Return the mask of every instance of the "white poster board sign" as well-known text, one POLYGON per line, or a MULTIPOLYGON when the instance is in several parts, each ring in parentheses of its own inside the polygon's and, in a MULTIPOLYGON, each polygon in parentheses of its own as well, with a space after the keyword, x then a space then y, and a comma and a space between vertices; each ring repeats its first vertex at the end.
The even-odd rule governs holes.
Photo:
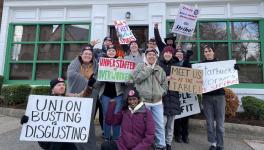
POLYGON ((227 61, 220 61, 214 62, 202 63, 192 64, 192 68, 197 69, 199 69, 203 70, 203 93, 205 93, 231 85, 235 84, 239 84, 238 73, 238 71, 234 69, 234 64, 235 66, 236 62, 235 60, 229 60, 227 61))
POLYGON ((125 82, 132 81, 132 73, 134 70, 136 66, 136 63, 133 61, 122 59, 118 59, 101 57, 99 61, 98 73, 97 80, 100 81, 120 82, 125 82))
POLYGON ((29 117, 28 122, 23 124, 21 133, 20 140, 27 141, 41 141, 64 142, 79 142, 84 143, 88 141, 89 132, 93 101, 93 99, 89 98, 66 97, 60 96, 30 95, 28 101, 27 107, 25 115, 29 117))
POLYGON ((132 41, 136 41, 136 40, 135 36, 134 36, 125 20, 116 20, 118 21, 114 21, 116 32, 117 30, 119 42, 121 44, 128 44, 132 41))
POLYGON ((192 36, 195 29, 196 25, 197 18, 199 14, 199 10, 194 8, 194 7, 182 4, 181 4, 179 8, 178 14, 177 14, 175 19, 173 29, 172 27, 172 32, 177 33, 182 35, 191 36, 192 36))
POLYGON ((189 116, 200 113, 200 108, 198 99, 197 94, 187 93, 183 93, 179 92, 181 105, 181 111, 182 111, 180 115, 176 115, 175 119, 177 119, 189 116))

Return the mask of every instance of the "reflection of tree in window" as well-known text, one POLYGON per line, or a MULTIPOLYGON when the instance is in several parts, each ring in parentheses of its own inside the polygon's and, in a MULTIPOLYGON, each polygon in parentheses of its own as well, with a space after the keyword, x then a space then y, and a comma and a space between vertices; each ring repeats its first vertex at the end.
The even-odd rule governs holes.
POLYGON ((259 61, 261 60, 260 53, 260 47, 259 43, 249 43, 243 42, 245 43, 232 43, 232 50, 233 58, 234 58, 241 61, 259 61))
POLYGON ((200 23, 200 36, 201 34, 200 38, 203 40, 225 40, 227 39, 226 24, 225 22, 210 22, 206 23, 200 23))
POLYGON ((232 39, 235 40, 258 40, 259 36, 259 32, 258 23, 254 22, 233 22, 231 23, 232 39))

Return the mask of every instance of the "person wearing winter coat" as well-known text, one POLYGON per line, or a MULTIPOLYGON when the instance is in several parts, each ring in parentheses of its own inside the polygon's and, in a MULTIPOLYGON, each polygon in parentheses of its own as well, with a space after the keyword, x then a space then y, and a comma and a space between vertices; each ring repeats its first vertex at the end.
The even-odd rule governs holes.
MULTIPOLYGON (((57 142, 38 142, 39 145, 42 149, 47 150, 77 150, 75 143, 57 142)), ((65 86, 65 80, 62 78, 55 78, 50 81, 50 95, 53 96, 65 96, 66 87, 65 86)), ((23 115, 20 121, 20 124, 28 123, 29 117, 25 115, 23 115)))
POLYGON ((121 111, 117 113, 114 112, 116 104, 114 100, 110 101, 106 117, 106 123, 112 125, 121 124, 121 134, 120 138, 114 141, 110 142, 106 142, 101 145, 101 150, 148 150, 151 146, 154 141, 155 125, 151 112, 146 108, 144 104, 140 99, 138 91, 134 88, 130 87, 128 92, 127 99, 127 106, 123 107, 121 111))
MULTIPOLYGON (((85 97, 89 97, 93 98, 92 115, 90 116, 95 116, 95 109, 97 101, 96 100, 97 95, 94 93, 93 86, 96 81, 97 71, 98 67, 98 63, 94 57, 93 49, 93 45, 87 44, 82 47, 80 55, 75 58, 70 64, 68 67, 67 74, 68 81, 67 88, 67 96, 85 97), (87 90, 90 90, 90 94, 86 95, 87 90)), ((96 148, 96 141, 95 130, 94 119, 91 119, 90 125, 89 138, 87 143, 75 143, 75 147, 76 146, 78 150, 95 150, 96 148)))
MULTIPOLYGON (((189 144, 189 117, 182 117, 184 118, 175 119, 174 126, 174 135, 176 142, 181 143, 183 142, 187 144, 188 142, 189 144)), ((186 55, 180 46, 178 49, 176 49, 175 57, 179 60, 176 65, 176 66, 183 67, 191 67, 191 64, 189 62, 189 57, 190 57, 192 53, 190 50, 188 53, 188 50, 186 55)))
MULTIPOLYGON (((123 102, 123 97, 124 89, 123 84, 122 84, 119 82, 99 81, 95 85, 99 90, 98 94, 101 101, 103 112, 104 124, 103 122, 104 140, 106 141, 115 140, 119 138, 120 134, 120 125, 109 125, 105 123, 106 114, 108 109, 109 102, 114 99, 116 102, 115 114, 121 110, 123 102), (112 132, 112 136, 111 134, 112 132)), ((113 45, 109 45, 107 48, 106 55, 102 57, 111 58, 116 58, 116 51, 114 46, 113 45)))
MULTIPOLYGON (((179 92, 175 91, 168 90, 166 95, 163 98, 164 114, 165 130, 166 148, 167 150, 171 150, 172 149, 171 146, 173 137, 174 127, 174 121, 175 117, 181 113, 181 110, 179 96, 179 92)), ((169 82, 172 77, 170 75, 172 66, 177 66, 178 60, 179 59, 174 59, 173 57, 175 49, 174 48, 170 46, 166 46, 163 50, 161 55, 160 56, 159 64, 161 68, 163 68, 166 74, 167 79, 169 82)), ((171 82, 167 83, 170 84, 170 83, 171 82)))
POLYGON ((129 55, 125 56, 124 59, 128 60, 133 61, 137 64, 139 63, 143 63, 143 59, 144 57, 142 53, 139 49, 137 41, 131 41, 129 45, 129 55))
POLYGON ((133 79, 135 87, 139 92, 140 97, 145 104, 147 108, 151 111, 156 125, 155 132, 156 141, 155 142, 155 148, 158 149, 166 149, 165 136, 164 121, 162 99, 163 95, 165 95, 167 91, 168 85, 165 72, 164 71, 156 62, 158 57, 158 52, 154 49, 147 49, 145 53, 146 60, 144 63, 140 63, 136 66, 135 70, 132 74, 133 79))
POLYGON ((164 37, 164 42, 162 41, 159 31, 157 22, 154 26, 154 34, 157 45, 157 48, 158 46, 160 52, 162 52, 162 50, 163 50, 165 46, 173 46, 171 47, 176 48, 175 42, 176 38, 176 34, 175 36, 174 33, 168 33, 166 37, 165 39, 164 37))

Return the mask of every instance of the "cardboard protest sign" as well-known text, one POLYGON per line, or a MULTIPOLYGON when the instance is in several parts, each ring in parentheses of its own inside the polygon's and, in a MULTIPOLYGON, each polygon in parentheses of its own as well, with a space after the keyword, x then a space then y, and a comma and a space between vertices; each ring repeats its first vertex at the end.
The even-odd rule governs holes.
POLYGON ((136 66, 135 62, 129 60, 121 59, 107 58, 101 57, 99 61, 98 74, 97 79, 98 81, 102 81, 121 82, 125 82, 132 81, 132 73, 136 66))
POLYGON ((180 115, 176 115, 175 119, 183 118, 184 117, 189 116, 200 113, 200 108, 198 98, 196 94, 187 93, 183 93, 179 92, 179 94, 181 105, 181 113, 180 115))
POLYGON ((132 32, 131 31, 125 20, 117 20, 119 21, 114 21, 116 32, 117 30, 119 42, 121 44, 128 44, 132 41, 136 41, 136 39, 132 32))
POLYGON ((180 67, 172 66, 171 69, 171 74, 172 78, 170 81, 169 90, 183 92, 187 92, 191 93, 202 94, 203 73, 202 70, 197 69, 193 69, 184 67, 180 67))
POLYGON ((202 69, 203 71, 203 79, 204 77, 203 84, 203 93, 205 93, 218 89, 231 85, 235 84, 239 84, 238 73, 238 71, 234 69, 234 64, 235 66, 236 62, 235 60, 229 60, 227 61, 219 61, 215 62, 205 63, 192 64, 192 68, 198 69, 202 69))
POLYGON ((179 34, 188 36, 192 36, 195 29, 196 25, 197 18, 199 14, 199 10, 187 5, 181 4, 179 8, 178 14, 176 16, 173 28, 172 27, 172 32, 177 33, 179 34))
POLYGON ((20 137, 20 140, 27 141, 41 141, 64 142, 80 142, 84 143, 88 141, 89 132, 93 101, 93 99, 87 98, 66 97, 58 96, 29 95, 28 103, 25 115, 29 117, 29 121, 23 125, 20 137))

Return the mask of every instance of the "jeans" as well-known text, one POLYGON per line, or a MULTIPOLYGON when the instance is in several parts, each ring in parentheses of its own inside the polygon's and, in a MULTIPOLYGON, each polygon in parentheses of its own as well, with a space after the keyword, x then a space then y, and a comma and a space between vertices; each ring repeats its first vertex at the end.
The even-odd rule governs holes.
POLYGON ((171 116, 164 115, 165 129, 165 136, 166 144, 171 145, 172 143, 174 128, 174 120, 176 115, 169 115, 171 116))
POLYGON ((163 112, 164 112, 163 108, 163 104, 158 104, 160 105, 146 105, 147 108, 152 112, 153 118, 155 122, 155 146, 161 148, 166 147, 165 138, 165 134, 164 119, 163 112))
MULTIPOLYGON (((103 129, 104 133, 104 138, 108 140, 110 140, 111 136, 111 129, 113 133, 113 135, 112 139, 115 140, 119 138, 120 134, 120 125, 109 125, 105 123, 105 119, 109 104, 110 99, 112 99, 112 98, 102 95, 102 105, 104 117, 103 129)), ((120 95, 114 98, 116 102, 115 113, 120 112, 120 111, 122 107, 122 97, 124 96, 120 95)))
POLYGON ((207 134, 208 140, 211 144, 212 143, 216 142, 216 146, 223 148, 224 146, 224 129, 225 111, 225 103, 226 105, 225 96, 223 95, 204 95, 203 98, 203 102, 204 114, 206 119, 207 129, 207 134), (214 125, 214 121, 216 121, 216 128, 214 125))

